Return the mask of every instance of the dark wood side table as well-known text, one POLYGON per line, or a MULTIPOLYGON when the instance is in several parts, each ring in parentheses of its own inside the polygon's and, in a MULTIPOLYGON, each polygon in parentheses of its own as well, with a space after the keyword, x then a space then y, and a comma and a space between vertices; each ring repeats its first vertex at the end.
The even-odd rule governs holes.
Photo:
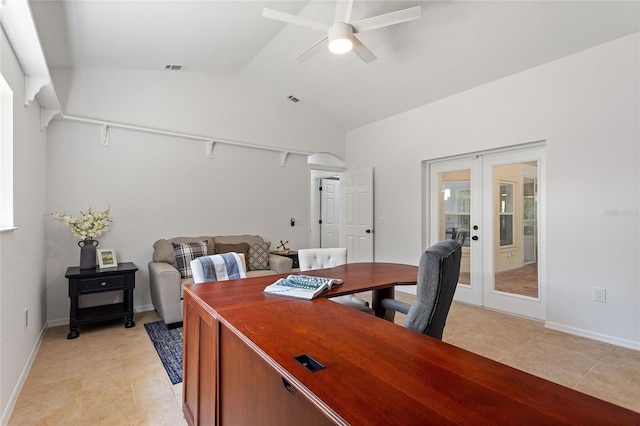
POLYGON ((291 258, 293 262, 292 267, 293 268, 299 268, 299 265, 298 252, 294 250, 288 250, 287 254, 282 252, 276 251, 270 251, 271 254, 273 254, 291 258))
POLYGON ((133 316, 133 291, 135 287, 135 274, 138 269, 134 263, 126 262, 112 268, 81 269, 77 266, 68 268, 65 275, 68 279, 70 303, 70 317, 68 339, 79 338, 78 325, 83 324, 126 317, 125 328, 135 327, 133 316), (123 301, 119 303, 82 308, 77 307, 79 296, 112 291, 123 291, 123 301))

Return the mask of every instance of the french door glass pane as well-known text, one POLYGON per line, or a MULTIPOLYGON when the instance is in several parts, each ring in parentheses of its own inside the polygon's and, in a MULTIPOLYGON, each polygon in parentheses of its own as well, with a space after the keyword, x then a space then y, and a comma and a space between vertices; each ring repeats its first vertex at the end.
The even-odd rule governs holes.
POLYGON ((493 167, 494 209, 494 223, 497 230, 494 234, 494 261, 495 291, 535 298, 539 296, 537 258, 537 162, 533 162, 498 165, 493 167))
POLYGON ((470 170, 462 170, 458 171, 439 173, 440 201, 440 221, 440 240, 447 239, 455 239, 463 245, 463 254, 461 262, 461 268, 459 280, 460 284, 470 285, 470 260, 471 254, 469 240, 470 235, 471 209, 471 193, 470 170))

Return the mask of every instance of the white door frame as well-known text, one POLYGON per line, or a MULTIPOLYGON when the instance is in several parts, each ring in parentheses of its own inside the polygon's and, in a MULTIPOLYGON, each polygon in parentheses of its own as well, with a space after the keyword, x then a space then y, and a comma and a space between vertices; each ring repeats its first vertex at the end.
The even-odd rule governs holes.
MULTIPOLYGON (((546 240, 545 236, 546 222, 546 177, 546 153, 544 147, 490 154, 483 157, 483 192, 485 199, 493 200, 493 167, 499 165, 510 164, 518 162, 537 161, 538 199, 539 201, 537 205, 538 226, 538 297, 534 298, 496 291, 495 286, 495 275, 492 266, 490 271, 485 271, 483 283, 484 295, 484 305, 496 310, 509 312, 531 318, 542 320, 546 320, 546 283, 544 278, 546 274, 546 240)), ((482 242, 483 246, 483 253, 494 253, 494 237, 493 202, 484 202, 483 207, 483 216, 485 220, 485 237, 482 242)), ((493 255, 490 260, 493 262, 493 255)))
POLYGON ((335 170, 328 170, 310 169, 310 181, 309 194, 310 198, 309 221, 309 243, 308 247, 316 248, 320 247, 320 228, 319 224, 320 216, 320 194, 318 189, 323 178, 337 177, 338 179, 342 179, 341 175, 341 171, 335 170))
MULTIPOLYGON (((481 171, 480 176, 472 171, 472 205, 474 194, 481 194, 485 201, 481 202, 480 223, 475 223, 478 216, 471 218, 471 225, 479 225, 478 240, 470 241, 473 251, 472 257, 471 286, 459 285, 455 295, 456 300, 528 317, 542 320, 546 318, 546 181, 546 157, 545 144, 540 142, 507 148, 424 162, 425 191, 429 206, 425 208, 424 232, 426 245, 423 249, 439 240, 439 220, 433 209, 438 203, 438 172, 446 170, 460 170, 474 166, 481 171), (537 206, 538 228, 538 299, 495 291, 494 259, 493 192, 493 179, 492 170, 495 165, 538 160, 538 202, 537 206), (480 192, 473 181, 480 180, 480 192)), ((473 238, 473 229, 468 237, 473 238)), ((479 208, 474 205, 471 212, 479 208)))
MULTIPOLYGON (((482 286, 483 264, 482 245, 472 240, 473 237, 483 233, 482 200, 479 195, 482 191, 482 160, 476 156, 429 163, 429 182, 439 183, 439 174, 446 171, 470 170, 471 184, 471 215, 470 226, 480 226, 479 232, 472 229, 467 237, 469 244, 469 248, 463 248, 464 257, 469 256, 470 284, 459 284, 455 294, 455 299, 462 302, 480 306, 483 306, 483 290, 482 286)), ((430 208, 428 216, 429 220, 427 247, 439 242, 440 234, 430 230, 440 229, 440 216, 430 208)), ((438 206, 441 192, 429 189, 429 200, 430 206, 438 206)))

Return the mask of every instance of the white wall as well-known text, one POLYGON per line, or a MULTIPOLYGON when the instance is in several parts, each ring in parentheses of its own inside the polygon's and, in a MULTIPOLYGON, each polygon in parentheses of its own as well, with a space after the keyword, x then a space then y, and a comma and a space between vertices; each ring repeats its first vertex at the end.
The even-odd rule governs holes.
MULTIPOLYGON (((280 167, 280 152, 258 150, 222 144, 215 144, 213 159, 205 159, 205 143, 196 141, 126 130, 110 129, 110 147, 99 146, 100 127, 93 125, 54 120, 49 131, 48 207, 50 211, 63 211, 75 215, 89 207, 104 209, 110 205, 114 223, 111 230, 99 238, 102 247, 115 249, 118 261, 133 261, 139 266, 134 301, 137 310, 151 308, 147 264, 152 254, 152 244, 156 239, 183 235, 188 236, 248 233, 261 235, 271 241, 274 249, 281 239, 293 248, 306 246, 308 234, 308 167, 304 156, 289 154, 285 167, 280 167), (297 219, 295 228, 289 226, 291 216, 297 219)), ((344 131, 331 122, 323 121, 310 105, 292 104, 283 94, 256 87, 239 76, 186 72, 80 69, 51 69, 55 84, 66 116, 75 116, 278 148, 309 152, 330 152, 339 157, 344 157, 344 131)), ((47 254, 48 318, 51 324, 61 324, 68 320, 68 301, 64 274, 67 266, 78 265, 79 250, 75 237, 62 225, 48 218, 47 254)))
POLYGON ((329 152, 344 159, 344 130, 334 123, 326 120, 309 104, 302 103, 296 104, 286 99, 287 94, 259 87, 240 77, 233 75, 218 75, 191 72, 77 69, 73 70, 53 69, 52 74, 66 114, 100 119, 236 141, 309 152, 329 152))
MULTIPOLYGON (((48 152, 48 205, 50 211, 63 211, 75 215, 89 207, 102 210, 110 206, 114 222, 110 230, 98 238, 101 247, 115 249, 118 262, 132 261, 139 267, 134 294, 135 309, 151 309, 147 264, 151 260, 153 243, 158 239, 179 236, 258 234, 271 241, 274 250, 281 240, 289 240, 292 247, 302 246, 307 240, 306 219, 308 215, 308 168, 305 156, 289 155, 285 167, 280 167, 280 153, 225 145, 215 145, 212 159, 205 158, 205 143, 133 131, 112 129, 108 148, 99 144, 100 128, 94 125, 55 120, 49 125, 48 152), (290 227, 290 217, 302 219, 297 227, 290 227)), ((47 261, 48 319, 54 324, 68 322, 67 282, 64 276, 66 267, 79 264, 78 241, 67 227, 49 217, 47 221, 47 261)))
POLYGON ((26 378, 26 372, 46 323, 45 252, 45 232, 43 218, 46 211, 46 132, 41 132, 39 106, 36 101, 25 109, 24 102, 24 74, 8 42, 5 33, 0 30, 0 70, 13 91, 14 177, 14 221, 19 230, 0 234, 0 410, 4 424, 17 397, 18 385, 26 378), (29 313, 29 324, 25 326, 25 308, 29 313))
POLYGON ((347 134, 347 162, 350 168, 375 166, 376 260, 417 263, 424 229, 421 219, 421 161, 540 140, 547 141, 547 191, 547 326, 640 348, 639 201, 640 140, 639 77, 639 34, 634 34, 571 56, 500 80, 352 131, 347 134), (597 287, 607 287, 607 304, 593 302, 593 289, 597 287))

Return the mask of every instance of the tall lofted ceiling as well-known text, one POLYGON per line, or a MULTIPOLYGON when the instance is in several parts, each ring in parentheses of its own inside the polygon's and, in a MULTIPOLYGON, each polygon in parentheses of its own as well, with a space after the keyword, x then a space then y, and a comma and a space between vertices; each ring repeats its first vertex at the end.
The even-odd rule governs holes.
POLYGON ((301 64, 292 59, 325 35, 319 31, 263 18, 262 11, 265 7, 285 12, 330 25, 334 19, 335 1, 158 0, 154 1, 101 0, 30 0, 30 6, 49 68, 95 68, 161 71, 169 64, 183 65, 182 73, 214 73, 238 75, 266 88, 276 96, 294 95, 347 130, 414 108, 636 32, 640 31, 640 1, 356 1, 353 6, 352 21, 417 5, 422 6, 422 17, 417 20, 361 34, 360 39, 378 56, 376 61, 366 64, 353 54, 336 56, 324 50, 301 64))

